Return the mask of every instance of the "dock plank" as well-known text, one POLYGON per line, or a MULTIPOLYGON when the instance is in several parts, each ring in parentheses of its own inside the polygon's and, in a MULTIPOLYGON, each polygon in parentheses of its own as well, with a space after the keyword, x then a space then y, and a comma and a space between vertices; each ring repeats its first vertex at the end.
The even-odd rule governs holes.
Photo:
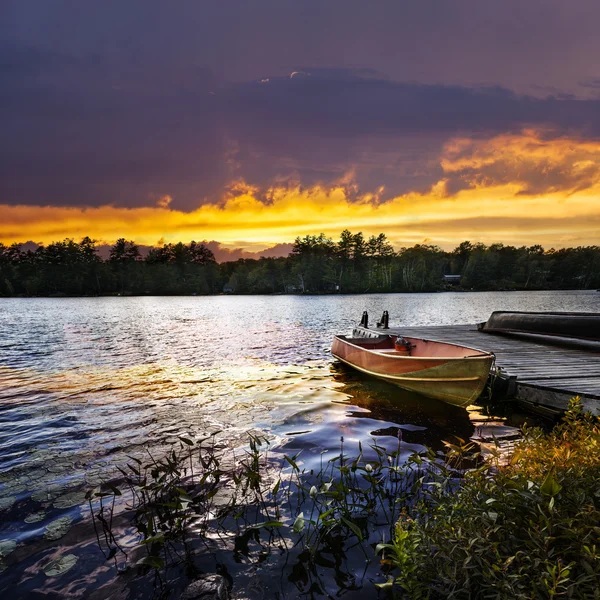
POLYGON ((586 408, 600 415, 600 351, 595 349, 556 346, 529 339, 485 333, 478 330, 476 325, 464 325, 404 327, 391 327, 387 330, 372 328, 368 328, 371 332, 397 334, 404 336, 436 340, 477 348, 494 353, 496 357, 496 367, 500 368, 503 376, 516 378, 517 395, 533 403, 566 409, 569 397, 580 394, 586 408))

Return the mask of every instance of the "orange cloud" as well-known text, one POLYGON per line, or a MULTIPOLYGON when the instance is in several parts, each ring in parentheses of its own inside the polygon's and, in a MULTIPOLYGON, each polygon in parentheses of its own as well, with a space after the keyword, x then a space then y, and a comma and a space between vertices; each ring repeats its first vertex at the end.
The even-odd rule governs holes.
POLYGON ((0 239, 6 243, 32 240, 45 243, 66 237, 80 238, 86 234, 107 244, 122 236, 152 246, 160 237, 166 241, 216 239, 225 246, 256 250, 292 240, 297 236, 322 232, 336 237, 343 228, 370 234, 385 232, 396 246, 416 244, 427 238, 445 248, 465 239, 516 244, 540 243, 548 247, 597 244, 600 219, 600 143, 565 138, 545 140, 542 133, 526 131, 519 135, 503 135, 490 140, 457 139, 446 146, 441 160, 444 176, 425 193, 410 193, 381 203, 378 192, 349 199, 346 185, 329 188, 314 186, 310 188, 276 186, 268 191, 269 203, 261 202, 256 189, 241 182, 231 186, 229 194, 222 202, 204 205, 189 213, 169 209, 171 197, 163 196, 155 207, 131 208, 104 206, 96 208, 1 206, 0 239))
POLYGON ((159 198, 159 199, 156 204, 159 208, 168 208, 172 202, 172 197, 168 195, 164 195, 159 198))
POLYGON ((568 193, 597 186, 600 181, 600 142, 567 138, 546 139, 545 135, 551 135, 551 131, 524 130, 520 135, 500 135, 490 140, 477 140, 465 139, 453 140, 445 146, 441 165, 444 171, 450 178, 456 177, 468 185, 477 186, 485 186, 513 182, 522 186, 521 194, 529 192, 535 194, 559 191, 568 193))

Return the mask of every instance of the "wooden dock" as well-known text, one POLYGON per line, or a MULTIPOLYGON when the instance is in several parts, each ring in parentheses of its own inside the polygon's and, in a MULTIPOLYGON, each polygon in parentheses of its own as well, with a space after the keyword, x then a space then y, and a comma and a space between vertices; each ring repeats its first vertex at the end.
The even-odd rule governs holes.
POLYGON ((430 326, 381 329, 372 327, 368 329, 356 328, 362 332, 380 335, 385 333, 450 342, 492 352, 496 355, 496 369, 500 369, 501 377, 506 380, 509 395, 514 395, 518 400, 535 407, 540 407, 556 410, 566 410, 570 398, 580 395, 584 408, 600 416, 600 350, 598 346, 586 349, 553 345, 519 337, 491 334, 478 331, 477 325, 456 325, 454 326, 430 326))

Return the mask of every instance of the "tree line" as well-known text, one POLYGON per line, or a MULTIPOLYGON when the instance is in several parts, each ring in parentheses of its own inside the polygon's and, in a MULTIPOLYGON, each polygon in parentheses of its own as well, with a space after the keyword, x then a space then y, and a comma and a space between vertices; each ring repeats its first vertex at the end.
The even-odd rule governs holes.
POLYGON ((31 250, 0 243, 0 296, 123 295, 161 295, 233 293, 237 294, 308 293, 426 292, 448 290, 528 290, 551 289, 596 289, 600 287, 600 246, 593 246, 546 250, 540 245, 516 247, 499 243, 490 245, 465 241, 449 252, 434 245, 420 244, 395 251, 384 233, 366 238, 363 234, 344 230, 337 242, 323 234, 297 237, 288 257, 235 260, 218 264, 209 248, 198 242, 169 244, 153 248, 143 257, 136 242, 121 238, 111 247, 109 257, 103 260, 98 254, 95 241, 86 236, 79 242, 67 239, 31 250))

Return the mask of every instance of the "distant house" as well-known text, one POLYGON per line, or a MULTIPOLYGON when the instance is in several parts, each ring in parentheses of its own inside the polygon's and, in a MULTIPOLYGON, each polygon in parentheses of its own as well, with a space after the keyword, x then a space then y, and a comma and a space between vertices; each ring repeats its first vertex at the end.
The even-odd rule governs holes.
POLYGON ((461 275, 443 275, 442 278, 444 283, 453 284, 459 284, 461 279, 461 275))

